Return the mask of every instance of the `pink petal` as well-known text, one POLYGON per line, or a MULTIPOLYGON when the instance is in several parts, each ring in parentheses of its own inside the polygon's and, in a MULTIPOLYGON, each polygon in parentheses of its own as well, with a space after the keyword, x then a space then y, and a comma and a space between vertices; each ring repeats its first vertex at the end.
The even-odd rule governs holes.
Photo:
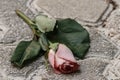
POLYGON ((56 55, 60 58, 64 58, 62 59, 68 60, 73 62, 77 62, 76 61, 71 50, 65 45, 63 44, 59 44, 58 49, 56 53, 56 55))
POLYGON ((57 68, 58 66, 64 64, 62 63, 67 62, 65 60, 61 58, 56 55, 55 56, 55 64, 57 68))
POLYGON ((55 57, 55 53, 51 48, 48 54, 48 59, 54 70, 54 71, 56 74, 60 74, 61 72, 57 70, 56 62, 55 57))
POLYGON ((54 68, 55 57, 55 53, 51 48, 48 54, 48 59, 53 68, 54 68))

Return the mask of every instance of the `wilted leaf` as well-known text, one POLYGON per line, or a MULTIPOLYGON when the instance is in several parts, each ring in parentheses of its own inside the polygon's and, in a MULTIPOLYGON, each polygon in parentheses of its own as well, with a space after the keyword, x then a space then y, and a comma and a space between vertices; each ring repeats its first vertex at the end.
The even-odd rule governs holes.
POLYGON ((39 30, 44 33, 46 32, 53 31, 54 27, 55 27, 56 21, 55 19, 47 18, 49 17, 42 15, 40 15, 35 18, 35 22, 39 30))
POLYGON ((71 19, 67 18, 69 19, 65 19, 57 20, 57 24, 58 28, 55 29, 54 32, 48 33, 49 40, 50 39, 53 41, 57 42, 57 41, 62 43, 66 45, 72 50, 73 54, 79 58, 82 58, 80 59, 84 58, 84 57, 90 46, 90 41, 89 34, 86 29, 83 28, 80 24, 75 21, 76 20, 71 19))
POLYGON ((35 58, 38 54, 41 54, 39 52, 41 48, 38 42, 37 42, 33 40, 34 41, 22 41, 20 42, 15 50, 11 59, 11 62, 20 67, 22 67, 24 62, 31 59, 35 58))

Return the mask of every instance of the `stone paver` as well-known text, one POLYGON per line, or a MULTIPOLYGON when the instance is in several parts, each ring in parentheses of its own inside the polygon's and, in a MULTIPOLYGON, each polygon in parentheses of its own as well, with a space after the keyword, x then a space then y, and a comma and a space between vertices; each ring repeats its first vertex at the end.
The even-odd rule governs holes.
POLYGON ((103 32, 103 36, 104 35, 112 41, 119 47, 120 47, 120 16, 119 12, 120 14, 120 9, 116 9, 116 10, 112 12, 111 16, 107 19, 107 22, 106 22, 104 27, 101 26, 99 29, 99 32, 100 30, 102 34, 103 32))
POLYGON ((18 69, 18 68, 12 66, 10 62, 11 53, 13 53, 13 51, 20 40, 30 40, 32 38, 33 34, 31 32, 30 28, 19 18, 18 17, 15 13, 15 10, 18 9, 22 10, 28 15, 29 15, 31 18, 33 14, 32 13, 26 6, 26 1, 10 0, 1 0, 0 5, 1 9, 0 7, 0 80, 24 80, 25 77, 38 66, 37 63, 40 64, 40 62, 34 63, 33 62, 33 65, 29 66, 22 69, 18 69), (34 66, 33 66, 34 64, 36 65, 34 66))
POLYGON ((26 79, 29 80, 38 80, 38 78, 42 80, 45 80, 43 79, 48 80, 107 80, 100 74, 102 73, 104 68, 105 68, 108 63, 107 62, 103 60, 104 61, 97 59, 93 59, 95 58, 91 59, 79 60, 78 64, 79 63, 81 67, 81 71, 79 72, 67 75, 62 74, 64 75, 60 75, 54 74, 54 73, 53 71, 47 72, 45 68, 45 66, 41 66, 34 72, 30 75, 31 76, 26 79))
POLYGON ((111 62, 107 67, 104 72, 103 75, 106 76, 107 79, 110 80, 120 80, 120 60, 116 59, 112 61, 111 62))
POLYGON ((25 23, 24 24, 20 18, 19 19, 15 12, 16 9, 18 9, 22 10, 31 17, 33 15, 30 10, 26 9, 28 8, 26 6, 25 8, 26 2, 24 1, 20 3, 19 1, 15 0, 9 1, 11 0, 1 0, 0 5, 1 9, 0 7, 0 31, 1 29, 0 33, 3 33, 1 34, 0 35, 0 43, 12 43, 22 39, 30 39, 32 36, 31 31, 25 23), (9 5, 11 6, 8 6, 9 5))
POLYGON ((90 29, 86 29, 89 31, 91 40, 91 45, 90 43, 91 46, 87 55, 86 54, 86 58, 92 57, 101 58, 109 59, 113 59, 116 54, 118 50, 116 47, 103 37, 102 38, 102 34, 101 36, 98 31, 96 30, 98 29, 91 28, 90 29))
POLYGON ((118 0, 66 0, 16 0, 1 0, 0 5, 0 57, 0 80, 120 80, 120 6, 120 1, 118 0), (75 73, 67 75, 63 74, 59 75, 54 73, 51 67, 50 67, 48 71, 46 71, 44 60, 43 58, 39 58, 30 64, 21 69, 18 68, 13 66, 9 61, 14 50, 18 43, 22 40, 31 40, 33 36, 33 35, 29 27, 16 15, 14 10, 17 10, 15 9, 19 9, 32 18, 36 15, 40 13, 48 15, 49 17, 62 18, 71 17, 69 18, 74 18, 79 22, 84 25, 84 24, 88 26, 83 26, 88 30, 89 34, 90 32, 91 46, 87 54, 83 60, 77 60, 80 65, 81 70, 75 73), (114 5, 113 3, 109 3, 109 1, 114 1, 119 6, 113 10, 114 5))
MULTIPOLYGON (((119 40, 120 36, 120 14, 119 16, 120 8, 120 1, 118 0, 112 0, 116 3, 114 4, 117 4, 117 7, 111 14, 108 18, 106 22, 105 21, 105 26, 103 27, 98 28, 98 29, 102 35, 103 34, 105 37, 109 38, 107 39, 109 40, 118 47, 118 48, 120 51, 120 38, 119 40)), ((106 68, 103 73, 104 76, 109 80, 120 80, 120 52, 119 50, 114 57, 115 58, 111 61, 110 62, 110 63, 106 68)))
POLYGON ((39 66, 44 64, 44 62, 42 58, 37 59, 37 60, 30 64, 29 64, 23 68, 21 69, 13 66, 10 62, 11 55, 13 52, 16 46, 12 46, 2 45, 0 47, 0 75, 4 78, 6 79, 4 80, 7 80, 7 78, 10 79, 8 78, 15 80, 17 79, 22 80, 26 78, 28 76, 29 76, 30 73, 37 69, 38 66, 39 68, 39 66))
MULTIPOLYGON (((56 1, 49 0, 43 1, 45 0, 35 0, 31 3, 28 3, 31 5, 28 7, 33 8, 35 9, 32 9, 36 14, 36 11, 35 10, 41 11, 41 10, 49 14, 53 17, 58 18, 67 18, 65 17, 75 18, 79 20, 80 22, 81 20, 81 23, 86 24, 82 22, 88 22, 86 23, 89 24, 98 24, 94 22, 102 21, 101 20, 103 15, 107 15, 108 13, 106 12, 110 12, 112 8, 111 7, 106 1, 102 0, 80 0, 76 1, 72 0, 54 0, 56 1)), ((104 17, 105 19, 105 16, 104 17)))
MULTIPOLYGON (((117 5, 120 5, 120 0, 113 0, 117 5)), ((120 6, 117 6, 119 7, 120 7, 120 6)))

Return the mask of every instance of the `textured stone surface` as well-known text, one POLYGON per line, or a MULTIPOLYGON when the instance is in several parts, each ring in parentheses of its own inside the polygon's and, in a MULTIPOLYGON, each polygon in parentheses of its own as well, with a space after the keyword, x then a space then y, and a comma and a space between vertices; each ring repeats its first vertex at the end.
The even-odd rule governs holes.
POLYGON ((116 55, 112 61, 111 60, 108 66, 107 66, 103 73, 104 77, 105 75, 107 79, 110 80, 120 80, 120 51, 118 51, 116 55))
POLYGON ((81 21, 84 21, 90 23, 94 23, 100 20, 105 13, 107 13, 107 10, 111 11, 108 8, 110 7, 106 1, 102 0, 80 0, 76 1, 72 0, 54 0, 56 1, 50 0, 45 0, 47 1, 41 0, 34 0, 31 4, 30 2, 31 7, 35 9, 32 9, 34 12, 36 8, 36 10, 40 11, 42 10, 47 13, 56 18, 65 18, 67 17, 76 18, 81 21))
POLYGON ((120 0, 113 0, 118 6, 119 8, 120 6, 120 0))
POLYGON ((105 77, 109 80, 120 80, 120 60, 114 59, 116 60, 111 61, 111 62, 107 67, 103 74, 105 76, 107 76, 105 77))
POLYGON ((44 63, 41 57, 40 59, 39 59, 30 64, 29 64, 23 68, 21 69, 13 66, 10 62, 11 55, 13 52, 16 46, 12 46, 2 45, 0 47, 0 73, 3 78, 12 78, 16 80, 16 79, 23 80, 25 78, 32 72, 36 69, 37 69, 37 67, 44 64, 44 63))
POLYGON ((86 54, 86 58, 92 57, 101 58, 110 59, 114 58, 115 54, 117 53, 118 49, 112 44, 102 36, 101 36, 97 30, 98 29, 91 28, 89 29, 88 30, 90 34, 91 42, 90 46, 91 44, 91 46, 87 55, 86 54))
POLYGON ((32 15, 32 14, 25 6, 26 2, 24 1, 23 0, 20 4, 20 2, 16 0, 1 0, 0 5, 1 9, 0 7, 0 33, 3 33, 1 34, 0 35, 0 42, 3 43, 12 43, 19 40, 24 39, 30 39, 32 36, 30 28, 28 28, 28 26, 19 18, 18 17, 15 13, 15 10, 18 9, 22 10, 31 17, 32 15))
POLYGON ((100 32, 112 41, 119 47, 120 47, 120 16, 119 12, 120 14, 120 9, 116 9, 116 10, 112 12, 111 16, 107 19, 107 22, 106 22, 104 27, 100 27, 99 30, 100 31, 102 31, 100 32))
POLYGON ((32 66, 27 66, 22 69, 17 68, 12 66, 10 62, 11 55, 13 52, 13 51, 18 43, 19 41, 24 40, 29 40, 31 39, 33 35, 29 27, 19 18, 18 17, 15 13, 15 10, 18 9, 22 10, 23 11, 28 15, 31 17, 33 16, 32 12, 26 7, 26 1, 24 0, 25 1, 11 0, 1 0, 0 5, 1 9, 0 7, 0 80, 23 80, 29 75, 31 71, 34 71, 37 67, 38 66, 39 66, 41 62, 37 62, 30 65, 32 66))
MULTIPOLYGON (((102 26, 97 29, 100 31, 101 35, 102 33, 107 39, 108 37, 108 40, 112 42, 112 44, 116 45, 120 51, 120 18, 119 12, 120 14, 120 7, 119 9, 120 4, 119 0, 112 0, 115 1, 118 6, 117 7, 111 14, 108 18, 106 22, 105 21, 105 25, 103 28, 102 26)), ((114 57, 114 59, 110 61, 109 65, 106 67, 103 73, 104 76, 109 80, 120 80, 120 52, 119 50, 114 57)))
POLYGON ((63 74, 60 75, 56 74, 52 71, 50 70, 51 71, 46 71, 45 66, 41 66, 34 72, 30 75, 31 76, 26 79, 27 80, 38 80, 38 78, 42 80, 45 80, 43 79, 48 80, 97 80, 95 79, 103 80, 107 80, 101 75, 103 71, 107 64, 107 62, 103 60, 104 61, 97 59, 86 59, 84 60, 79 60, 78 62, 80 65, 81 70, 80 72, 76 72, 76 73, 64 75, 65 74, 61 75, 63 74))

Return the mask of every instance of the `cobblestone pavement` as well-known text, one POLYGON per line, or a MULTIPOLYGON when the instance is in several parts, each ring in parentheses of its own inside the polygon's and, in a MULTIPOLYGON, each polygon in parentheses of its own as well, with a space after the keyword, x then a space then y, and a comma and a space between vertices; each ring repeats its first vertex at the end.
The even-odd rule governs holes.
POLYGON ((0 53, 0 80, 120 80, 120 0, 0 0, 0 53), (17 10, 15 9, 19 9, 32 18, 36 15, 40 13, 42 13, 55 18, 65 18, 69 17, 74 19, 78 21, 80 23, 89 31, 91 40, 91 46, 87 54, 83 60, 78 60, 79 65, 80 63, 81 71, 79 72, 67 75, 63 75, 63 74, 59 75, 55 74, 52 70, 48 71, 46 71, 44 63, 44 59, 40 58, 28 65, 21 69, 12 66, 9 60, 17 44, 22 40, 31 40, 33 36, 33 35, 29 27, 16 15, 14 10, 17 10))

